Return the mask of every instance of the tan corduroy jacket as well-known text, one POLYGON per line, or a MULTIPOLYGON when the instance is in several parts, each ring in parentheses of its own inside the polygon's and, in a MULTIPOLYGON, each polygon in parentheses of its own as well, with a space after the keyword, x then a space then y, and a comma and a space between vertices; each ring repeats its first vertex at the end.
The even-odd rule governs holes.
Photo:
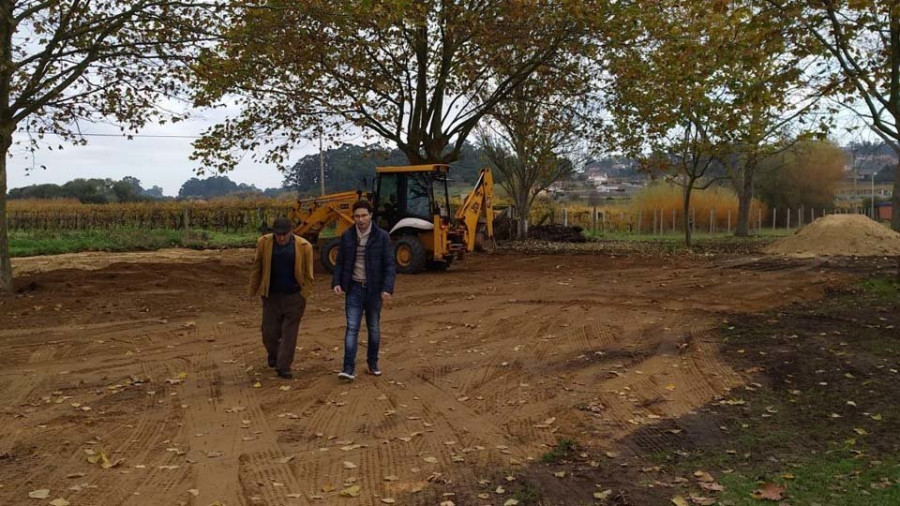
MULTIPOLYGON (((247 295, 268 297, 271 272, 272 255, 274 242, 274 234, 266 234, 259 238, 253 264, 247 295)), ((295 278, 301 288, 301 295, 307 300, 311 294, 313 281, 313 251, 311 243, 299 236, 294 235, 295 253, 295 278)))

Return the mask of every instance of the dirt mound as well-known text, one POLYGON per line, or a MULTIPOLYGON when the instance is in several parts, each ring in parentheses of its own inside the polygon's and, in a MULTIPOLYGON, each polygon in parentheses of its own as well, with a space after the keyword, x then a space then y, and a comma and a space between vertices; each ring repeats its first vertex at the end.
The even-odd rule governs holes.
POLYGON ((586 238, 582 234, 583 228, 576 226, 550 225, 542 225, 528 228, 528 238, 556 242, 566 242, 581 243, 586 242, 586 238))
POLYGON ((830 215, 817 220, 799 230, 793 235, 775 242, 765 249, 766 253, 800 257, 829 256, 891 256, 900 255, 900 234, 862 215, 830 215))

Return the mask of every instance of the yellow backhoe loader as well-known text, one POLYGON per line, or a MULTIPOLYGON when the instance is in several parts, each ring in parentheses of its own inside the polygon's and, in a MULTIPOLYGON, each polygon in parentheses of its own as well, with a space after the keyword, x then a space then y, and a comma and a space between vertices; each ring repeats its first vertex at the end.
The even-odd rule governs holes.
POLYGON ((333 271, 339 245, 339 235, 353 225, 351 208, 355 201, 364 197, 370 200, 375 208, 374 219, 378 226, 388 231, 394 243, 397 271, 404 273, 415 273, 426 269, 443 270, 449 267, 454 259, 460 259, 476 249, 491 249, 494 243, 493 222, 493 179, 490 169, 482 169, 474 188, 468 193, 455 213, 451 213, 448 179, 449 165, 436 165, 377 167, 374 192, 343 192, 298 201, 290 216, 295 225, 294 232, 315 244, 319 242, 321 232, 330 225, 335 225, 337 237, 323 242, 320 248, 320 261, 329 272, 333 271))

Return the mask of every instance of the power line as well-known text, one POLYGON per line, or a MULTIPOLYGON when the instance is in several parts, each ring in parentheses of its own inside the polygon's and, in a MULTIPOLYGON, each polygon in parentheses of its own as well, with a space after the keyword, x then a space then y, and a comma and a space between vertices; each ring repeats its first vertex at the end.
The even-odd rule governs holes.
MULTIPOLYGON (((70 133, 48 132, 43 132, 42 135, 50 135, 78 137, 120 137, 124 138, 128 137, 135 138, 163 138, 186 139, 198 139, 202 136, 192 135, 169 135, 147 134, 115 134, 93 133, 70 133)), ((25 132, 29 134, 34 132, 25 132)))

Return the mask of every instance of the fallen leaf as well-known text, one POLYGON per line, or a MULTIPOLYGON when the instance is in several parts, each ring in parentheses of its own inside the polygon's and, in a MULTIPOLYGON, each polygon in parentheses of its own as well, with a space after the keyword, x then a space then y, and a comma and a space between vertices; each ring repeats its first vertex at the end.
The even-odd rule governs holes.
POLYGON ((694 476, 701 482, 711 483, 716 480, 707 472, 700 470, 694 472, 694 476))
POLYGON ((725 490, 724 486, 720 484, 714 482, 710 483, 704 482, 699 483, 700 487, 707 491, 711 491, 720 492, 725 490))
POLYGON ((291 390, 291 386, 287 385, 284 385, 279 387, 279 389, 283 391, 287 391, 291 390))
POLYGON ((558 472, 554 472, 553 475, 558 478, 565 478, 566 474, 566 471, 560 471, 558 472))
POLYGON ((69 506, 70 504, 66 499, 62 498, 58 498, 51 501, 49 502, 50 506, 69 506))
POLYGON ((671 499, 671 503, 675 505, 676 506, 690 506, 687 502, 683 497, 679 496, 676 496, 671 499))
POLYGON ((751 497, 758 500, 781 501, 783 497, 782 495, 785 490, 785 488, 779 486, 771 483, 766 483, 762 487, 751 492, 751 497))
POLYGON ((690 498, 693 503, 699 506, 710 506, 714 505, 717 501, 716 499, 707 497, 699 496, 691 493, 690 498))
POLYGON ((515 506, 519 504, 519 501, 511 498, 504 502, 504 506, 515 506))
POLYGON ((198 490, 200 489, 190 489, 189 488, 188 493, 195 497, 199 496, 200 491, 198 490))
POLYGON ((49 497, 50 491, 49 489, 41 489, 32 491, 28 493, 29 498, 40 499, 45 499, 49 497))
POLYGON ((382 503, 389 504, 393 504, 397 501, 395 499, 391 498, 382 498, 381 501, 382 503))
POLYGON ((344 461, 343 464, 343 468, 346 469, 353 469, 357 468, 356 464, 353 463, 348 461, 344 461))
POLYGON ((358 497, 360 493, 360 485, 355 485, 342 489, 338 494, 343 497, 358 497))
POLYGON ((431 456, 423 458, 424 461, 428 463, 435 464, 438 462, 438 459, 434 457, 431 456))
POLYGON ((612 494, 612 490, 608 489, 600 492, 594 492, 593 495, 594 499, 601 500, 601 501, 606 499, 612 494))
POLYGON ((397 481, 399 478, 397 476, 393 475, 387 475, 389 476, 384 476, 384 481, 397 481))
POLYGON ((288 463, 296 457, 294 455, 290 455, 290 456, 283 457, 279 459, 278 458, 278 462, 282 464, 286 464, 288 463))
POLYGON ((854 428, 854 432, 855 432, 860 435, 866 435, 869 433, 863 428, 854 428))
POLYGON ((261 388, 262 386, 262 384, 258 381, 257 381, 251 386, 254 388, 261 388))

